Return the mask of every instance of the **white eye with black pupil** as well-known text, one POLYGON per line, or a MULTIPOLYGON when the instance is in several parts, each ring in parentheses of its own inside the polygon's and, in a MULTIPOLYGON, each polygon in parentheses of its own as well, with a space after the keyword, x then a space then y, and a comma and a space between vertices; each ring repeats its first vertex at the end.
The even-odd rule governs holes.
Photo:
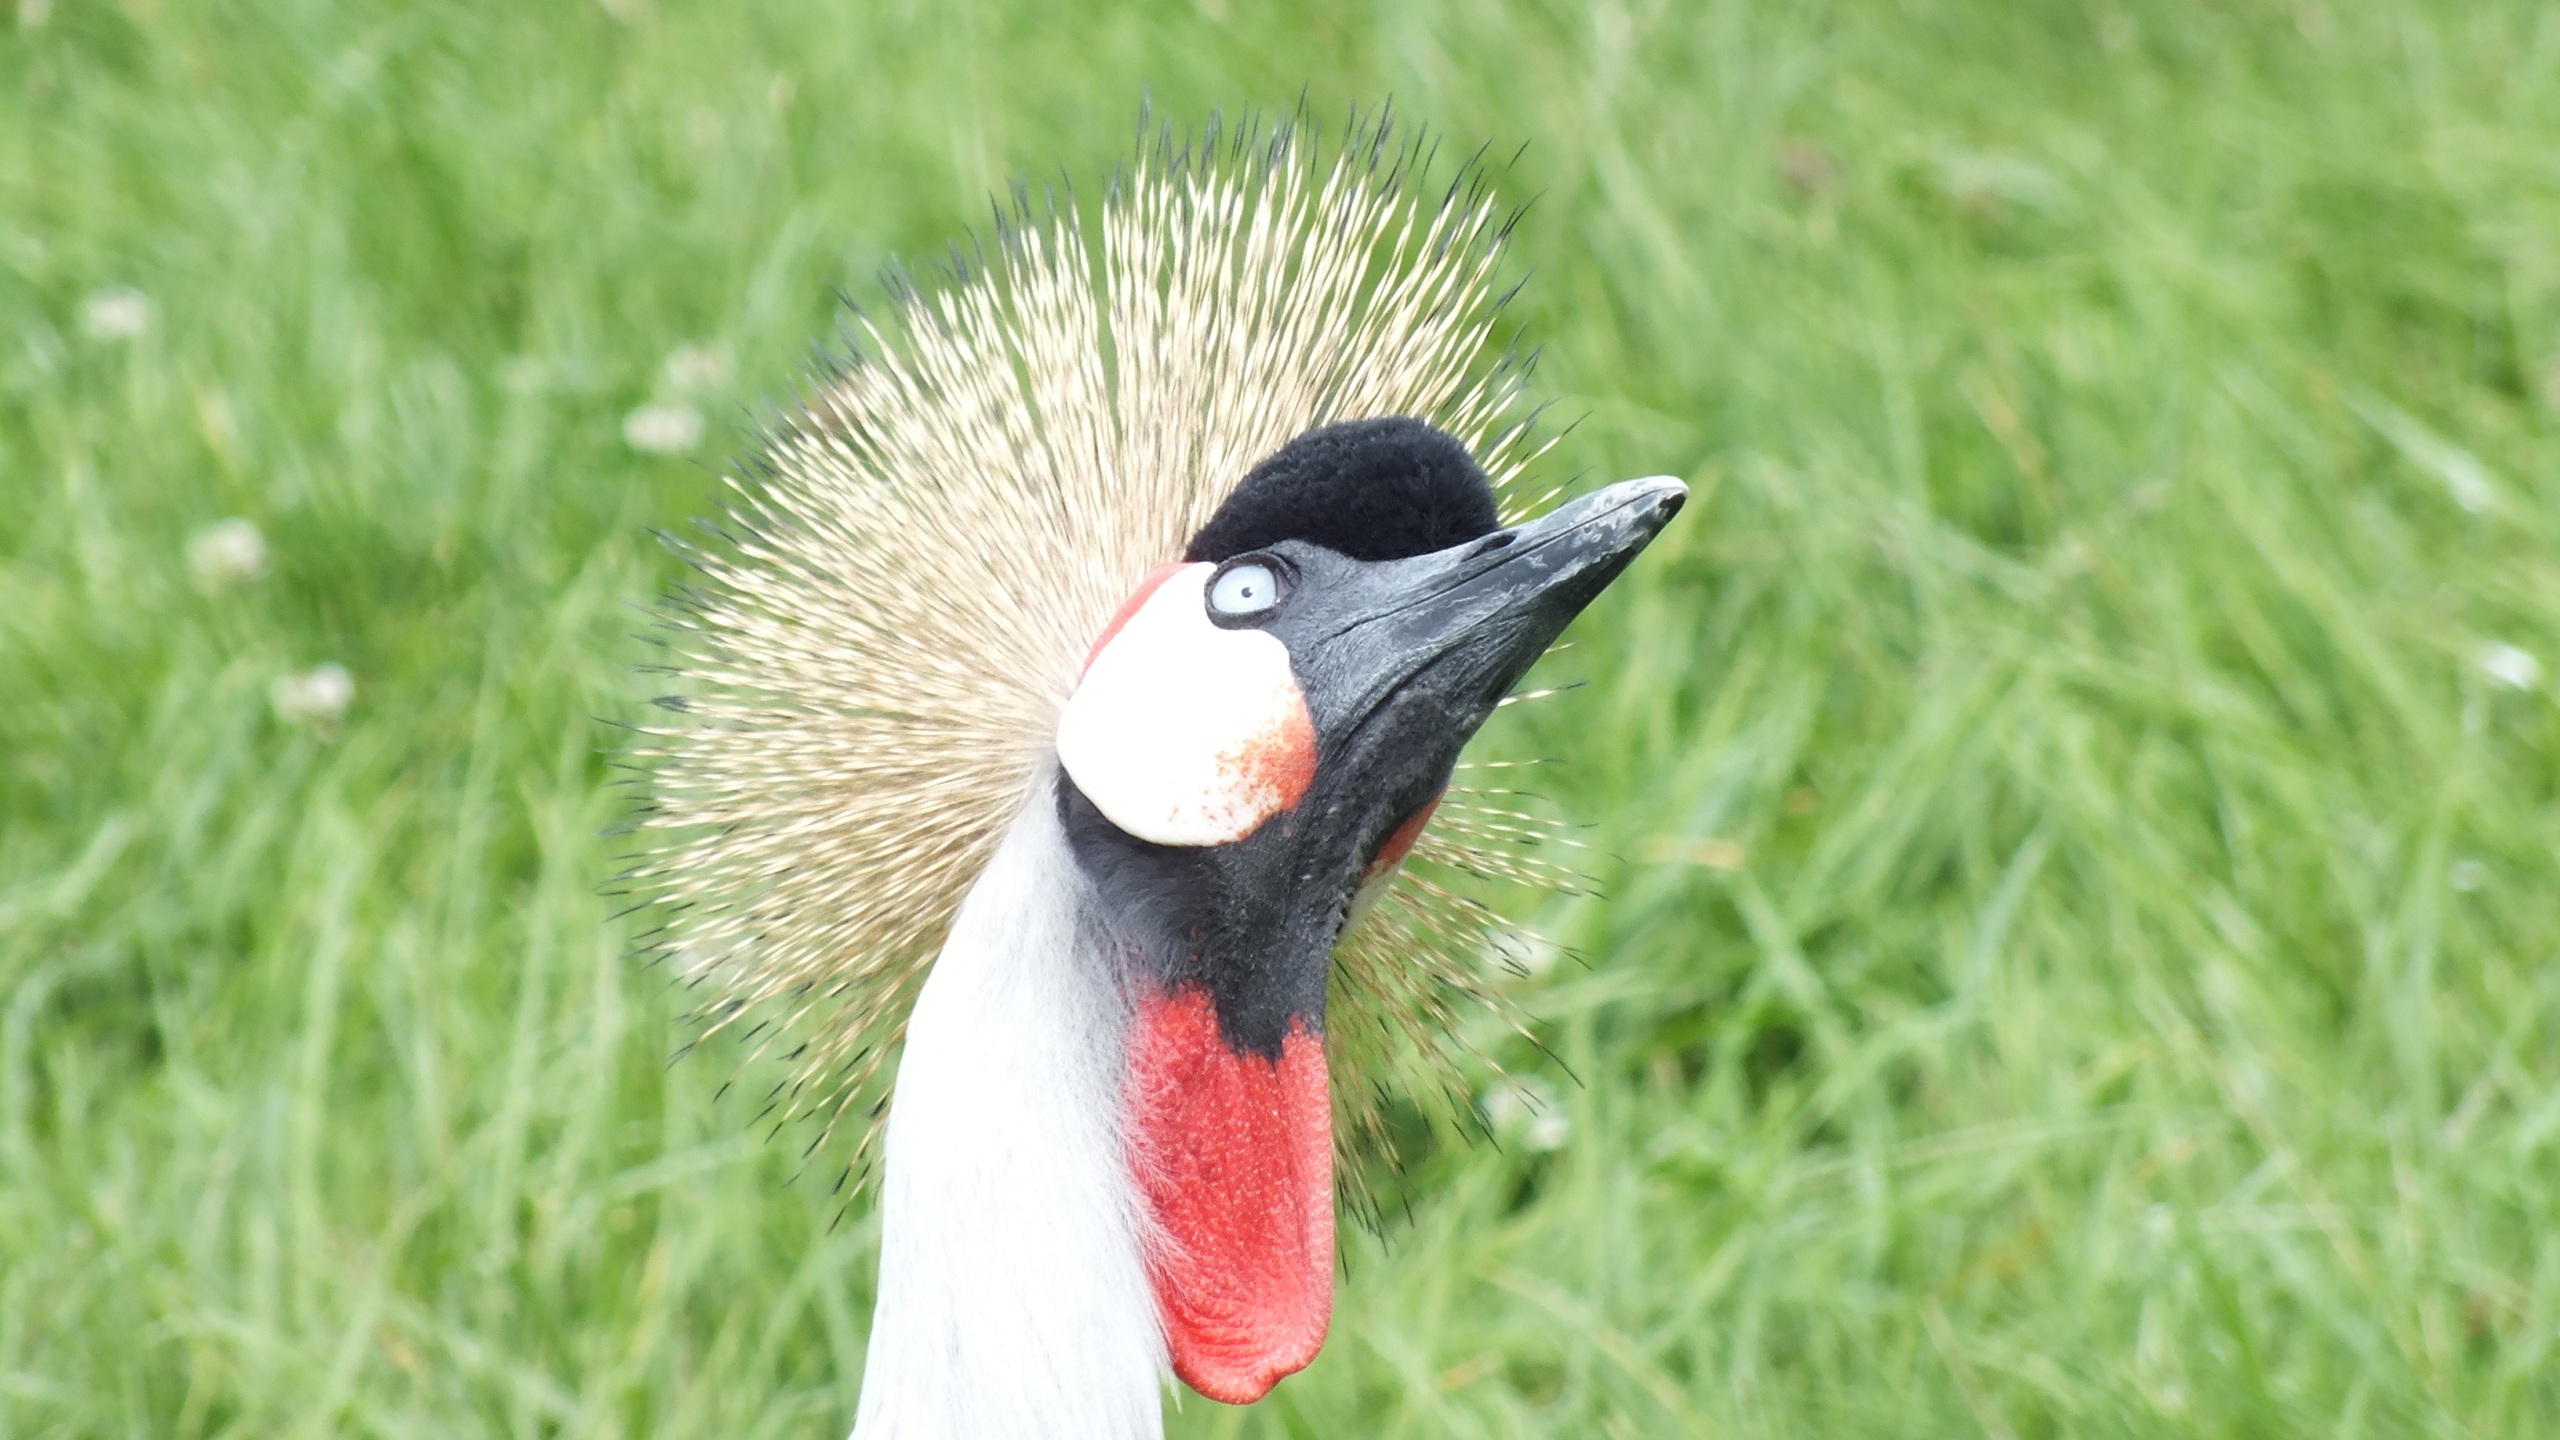
POLYGON ((1259 615, 1272 609, 1279 597, 1279 579, 1271 566, 1250 561, 1227 569, 1212 580, 1207 597, 1208 609, 1217 617, 1232 619, 1259 615))

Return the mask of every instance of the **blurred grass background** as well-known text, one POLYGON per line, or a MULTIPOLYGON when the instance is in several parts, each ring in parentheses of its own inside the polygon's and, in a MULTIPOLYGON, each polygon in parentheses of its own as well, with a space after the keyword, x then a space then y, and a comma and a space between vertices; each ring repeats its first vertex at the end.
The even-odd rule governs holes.
POLYGON ((0 19, 0 1431, 10 1435, 840 1435, 851 1422, 875 1236, 752 1134, 720 1063, 665 1064, 675 1003, 608 921, 611 720, 645 694, 636 613, 671 577, 647 531, 707 510, 718 465, 891 254, 932 255, 1012 176, 1094 178, 1128 143, 1141 93, 1179 122, 1221 105, 1397 101, 1407 116, 1509 150, 1541 392, 1573 420, 1555 475, 1686 474, 1700 499, 1549 668, 1589 687, 1518 713, 1506 743, 1567 757, 1547 788, 1596 831, 1610 900, 1545 917, 1586 954, 1521 986, 1581 1084, 1547 1067, 1562 1121, 1429 1160, 1390 1239, 1348 1239, 1349 1281, 1323 1358, 1251 1411, 1187 1401, 1178 1436, 2515 1436, 2560 1433, 2560 897, 2552 882, 2560 727, 2545 666, 2560 656, 2560 11, 2518 0, 1734 0, 1334 5, 1276 19, 1246 5, 9 1, 0 19))

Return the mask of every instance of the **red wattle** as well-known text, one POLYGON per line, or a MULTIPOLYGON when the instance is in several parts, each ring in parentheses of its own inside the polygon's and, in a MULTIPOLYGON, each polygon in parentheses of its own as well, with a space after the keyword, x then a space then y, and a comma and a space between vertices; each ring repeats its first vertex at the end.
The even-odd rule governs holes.
POLYGON ((1277 1061, 1228 1048, 1207 990, 1189 986, 1141 1001, 1132 1033, 1124 1102, 1130 1122, 1129 1165, 1154 1228, 1147 1264, 1175 1373, 1211 1400, 1248 1403, 1315 1358, 1329 1325, 1334 1263, 1332 1149, 1328 1083, 1322 1041, 1302 1020, 1293 1021, 1277 1061))

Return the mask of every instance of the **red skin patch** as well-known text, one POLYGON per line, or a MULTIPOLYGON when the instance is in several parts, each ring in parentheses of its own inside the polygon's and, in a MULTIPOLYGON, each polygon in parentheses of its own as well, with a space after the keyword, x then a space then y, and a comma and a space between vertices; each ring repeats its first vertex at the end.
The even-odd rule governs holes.
POLYGON ((1079 673, 1090 669, 1094 659, 1162 584, 1184 567, 1178 561, 1159 565, 1150 571, 1117 611, 1090 646, 1079 673))
POLYGON ((1391 870, 1407 856, 1418 841, 1420 835, 1445 795, 1445 790, 1433 797, 1397 826, 1386 839, 1364 872, 1362 878, 1364 884, 1391 870))
POLYGON ((1132 1036, 1124 1095, 1131 1172, 1154 1225, 1146 1263, 1176 1375, 1202 1395, 1231 1405, 1251 1402, 1315 1358, 1329 1326, 1334 1264, 1332 1144, 1328 1082, 1322 1040, 1301 1021, 1293 1022, 1277 1061, 1228 1049, 1208 991, 1196 985, 1141 1000, 1132 1036))
POLYGON ((1294 694, 1279 723, 1237 750, 1219 756, 1220 773, 1233 782, 1237 794, 1256 813, 1266 818, 1295 807, 1313 782, 1318 758, 1316 735, 1302 694, 1294 694))

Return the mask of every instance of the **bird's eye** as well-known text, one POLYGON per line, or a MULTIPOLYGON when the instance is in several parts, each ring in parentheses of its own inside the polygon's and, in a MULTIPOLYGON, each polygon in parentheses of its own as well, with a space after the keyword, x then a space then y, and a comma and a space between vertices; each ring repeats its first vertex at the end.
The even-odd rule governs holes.
POLYGON ((1255 617, 1270 611, 1278 602, 1281 582, 1274 566, 1260 561, 1246 561, 1229 566, 1213 578, 1208 588, 1207 605, 1213 617, 1230 620, 1255 617))

